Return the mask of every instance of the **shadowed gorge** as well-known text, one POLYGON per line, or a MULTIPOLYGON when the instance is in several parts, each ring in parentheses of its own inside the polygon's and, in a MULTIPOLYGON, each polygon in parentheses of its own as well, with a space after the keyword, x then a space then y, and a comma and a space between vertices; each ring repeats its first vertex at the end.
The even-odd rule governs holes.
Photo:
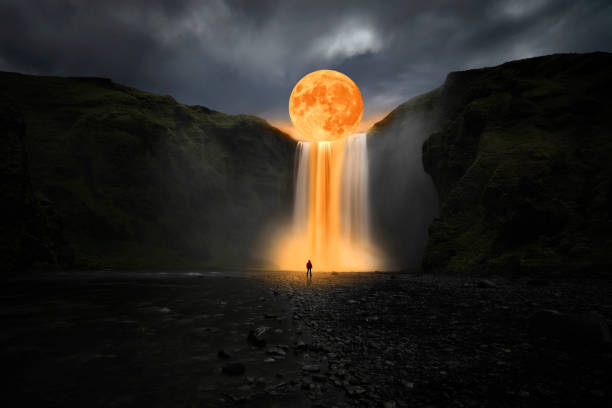
POLYGON ((4 212, 7 229, 3 239, 4 268, 10 268, 15 254, 19 254, 21 267, 120 268, 249 267, 273 266, 261 255, 257 243, 281 218, 290 216, 294 141, 262 120, 252 116, 223 114, 200 106, 188 106, 178 103, 170 96, 150 94, 100 78, 74 78, 38 77, 0 72, 0 94, 2 98, 2 126, 5 131, 3 151, 3 203, 12 208, 4 212))

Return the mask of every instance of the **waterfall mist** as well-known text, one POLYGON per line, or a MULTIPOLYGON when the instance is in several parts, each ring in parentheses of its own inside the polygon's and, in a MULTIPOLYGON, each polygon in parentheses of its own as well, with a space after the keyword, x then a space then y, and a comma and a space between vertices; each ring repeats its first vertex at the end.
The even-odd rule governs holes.
POLYGON ((346 142, 342 173, 341 196, 341 230, 344 236, 354 245, 366 247, 370 245, 370 224, 369 170, 367 150, 367 141, 365 132, 351 136, 346 142))
POLYGON ((308 183, 309 153, 310 147, 309 143, 302 142, 298 142, 295 155, 294 176, 294 199, 293 222, 293 232, 297 234, 306 229, 308 224, 308 197, 309 187, 308 183))
POLYGON ((378 125, 368 133, 368 155, 370 162, 370 196, 372 228, 371 235, 382 249, 389 261, 388 267, 395 269, 411 269, 420 268, 423 254, 428 240, 428 229, 439 210, 438 196, 431 178, 424 170, 422 159, 422 145, 429 135, 438 130, 437 112, 430 110, 416 99, 401 106, 378 125))

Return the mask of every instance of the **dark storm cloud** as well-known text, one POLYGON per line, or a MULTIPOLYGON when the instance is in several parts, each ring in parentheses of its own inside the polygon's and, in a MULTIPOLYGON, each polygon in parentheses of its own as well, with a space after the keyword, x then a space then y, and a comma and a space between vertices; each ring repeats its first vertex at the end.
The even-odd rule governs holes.
POLYGON ((325 68, 338 69, 352 77, 362 89, 366 104, 366 114, 388 111, 410 97, 439 86, 448 71, 498 64, 509 60, 557 52, 610 51, 612 42, 612 8, 607 0, 575 1, 564 0, 428 1, 231 1, 83 1, 57 0, 39 1, 3 0, 0 4, 0 69, 36 74, 106 76, 118 82, 155 92, 169 93, 184 103, 206 105, 221 111, 253 113, 274 119, 287 118, 286 105, 292 86, 303 75, 313 70, 325 68))

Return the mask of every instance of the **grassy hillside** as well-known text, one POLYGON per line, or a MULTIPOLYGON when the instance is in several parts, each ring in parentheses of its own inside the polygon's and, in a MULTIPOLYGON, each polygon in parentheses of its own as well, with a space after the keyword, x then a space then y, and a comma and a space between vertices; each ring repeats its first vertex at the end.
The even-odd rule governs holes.
POLYGON ((439 101, 440 131, 432 134, 423 146, 423 160, 426 171, 431 174, 441 198, 441 212, 430 228, 430 238, 423 262, 425 269, 449 272, 506 271, 516 273, 541 272, 605 271, 612 263, 612 54, 554 55, 510 62, 497 67, 450 73, 442 88, 439 101))
MULTIPOLYGON (((11 73, 0 73, 1 117, 3 127, 11 130, 5 136, 16 148, 2 150, 3 161, 15 163, 3 172, 12 187, 25 183, 23 198, 5 196, 5 202, 30 201, 43 215, 22 214, 23 222, 38 225, 5 234, 4 239, 19 247, 27 234, 37 236, 52 254, 42 257, 5 245, 5 260, 21 252, 20 265, 84 268, 157 268, 258 266, 266 263, 257 250, 268 229, 290 210, 294 141, 259 118, 243 115, 227 115, 197 106, 179 104, 170 96, 147 93, 100 78, 65 78, 29 76, 11 73), (34 231, 43 227, 55 232, 45 237, 34 231)), ((5 185, 3 196, 12 190, 5 185)))

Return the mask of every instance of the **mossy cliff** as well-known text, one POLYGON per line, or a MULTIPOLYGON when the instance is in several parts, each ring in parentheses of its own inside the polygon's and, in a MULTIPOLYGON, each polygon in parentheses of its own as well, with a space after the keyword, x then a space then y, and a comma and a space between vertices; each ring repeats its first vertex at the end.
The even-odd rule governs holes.
POLYGON ((294 142, 286 135, 259 118, 243 115, 228 115, 197 106, 186 106, 165 95, 152 94, 116 84, 107 79, 40 77, 0 72, 0 120, 5 138, 2 149, 3 213, 2 259, 4 269, 50 268, 165 268, 270 266, 259 249, 271 227, 290 211, 294 142))
POLYGON ((439 116, 439 130, 431 135, 423 145, 423 167, 432 177, 440 197, 440 215, 432 223, 423 265, 426 270, 456 273, 491 272, 527 273, 535 272, 558 273, 586 271, 605 272, 612 264, 612 53, 552 55, 510 62, 496 67, 450 73, 440 90, 436 108, 439 116))

